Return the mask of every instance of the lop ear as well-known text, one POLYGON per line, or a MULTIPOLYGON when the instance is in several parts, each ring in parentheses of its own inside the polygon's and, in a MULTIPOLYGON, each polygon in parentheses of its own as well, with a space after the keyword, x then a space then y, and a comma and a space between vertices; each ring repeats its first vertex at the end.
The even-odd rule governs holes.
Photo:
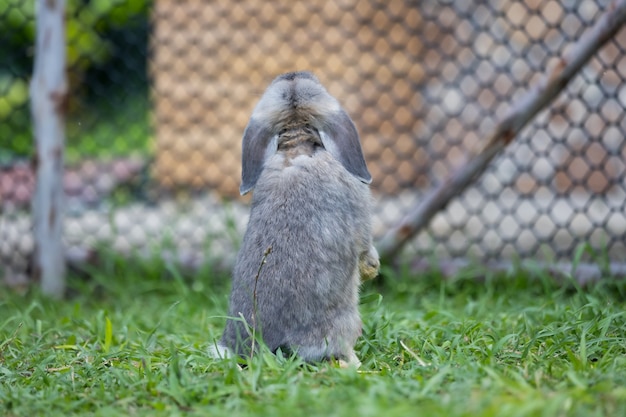
POLYGON ((352 174, 363 182, 367 184, 371 183, 372 179, 365 162, 357 130, 354 124, 345 111, 342 109, 328 120, 323 130, 320 131, 320 135, 324 148, 348 170, 352 174))
POLYGON ((244 132, 242 143, 242 180, 240 188, 241 195, 244 195, 253 189, 261 174, 265 161, 277 151, 277 136, 272 134, 270 130, 262 124, 253 119, 251 119, 244 132))

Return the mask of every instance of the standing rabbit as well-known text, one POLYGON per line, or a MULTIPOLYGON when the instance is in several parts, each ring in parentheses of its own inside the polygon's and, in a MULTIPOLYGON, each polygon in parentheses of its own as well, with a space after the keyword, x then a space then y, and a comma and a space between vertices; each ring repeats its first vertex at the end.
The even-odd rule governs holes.
POLYGON ((308 72, 293 72, 280 75, 271 83, 254 110, 243 137, 242 176, 241 193, 245 194, 254 188, 250 218, 234 270, 228 322, 217 349, 219 354, 231 352, 244 356, 253 354, 256 339, 262 340, 274 353, 277 349, 294 352, 307 362, 333 359, 358 366, 360 363, 353 349, 362 327, 358 307, 359 281, 372 278, 378 273, 378 254, 372 245, 369 183, 372 177, 367 169, 355 126, 336 99, 329 94, 314 75, 308 72))

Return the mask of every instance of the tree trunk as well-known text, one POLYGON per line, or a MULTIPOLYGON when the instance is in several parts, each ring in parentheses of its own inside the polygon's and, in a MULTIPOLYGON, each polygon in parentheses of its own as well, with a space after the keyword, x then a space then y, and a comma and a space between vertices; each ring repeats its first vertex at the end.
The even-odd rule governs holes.
POLYGON ((65 0, 37 0, 36 13, 37 33, 33 76, 30 87, 31 108, 36 146, 33 162, 35 174, 36 188, 32 203, 32 209, 35 244, 33 264, 33 280, 41 282, 42 290, 45 294, 59 298, 63 296, 65 289, 65 265, 62 241, 62 226, 64 218, 63 203, 63 184, 65 117, 68 89, 65 68, 66 55, 65 48, 65 0))

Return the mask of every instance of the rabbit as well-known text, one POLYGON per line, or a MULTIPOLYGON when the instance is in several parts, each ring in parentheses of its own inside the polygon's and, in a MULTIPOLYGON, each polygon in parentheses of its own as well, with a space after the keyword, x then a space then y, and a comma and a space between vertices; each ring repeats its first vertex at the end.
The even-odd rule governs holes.
POLYGON ((372 243, 370 174, 366 166, 355 124, 311 72, 291 72, 279 76, 270 84, 253 111, 242 140, 242 179, 240 190, 242 196, 254 189, 249 221, 234 267, 228 319, 221 339, 216 347, 218 356, 240 355, 245 357, 254 354, 255 339, 260 338, 271 351, 293 352, 307 362, 335 360, 346 366, 360 364, 353 348, 362 330, 358 301, 360 281, 373 278, 379 271, 378 254, 372 243))

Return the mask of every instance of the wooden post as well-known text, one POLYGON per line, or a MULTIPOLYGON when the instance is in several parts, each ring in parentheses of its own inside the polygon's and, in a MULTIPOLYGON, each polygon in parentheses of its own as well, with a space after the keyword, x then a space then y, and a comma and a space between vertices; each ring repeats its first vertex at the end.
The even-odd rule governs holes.
POLYGON ((33 160, 36 183, 36 188, 32 202, 32 209, 35 245, 33 264, 33 280, 41 282, 42 290, 45 294, 58 298, 64 296, 65 286, 65 264, 62 240, 62 227, 64 218, 63 203, 63 186, 65 117, 68 89, 65 66, 66 58, 65 29, 65 0, 36 0, 36 24, 37 30, 33 77, 30 86, 31 110, 33 120, 36 151, 33 160))

